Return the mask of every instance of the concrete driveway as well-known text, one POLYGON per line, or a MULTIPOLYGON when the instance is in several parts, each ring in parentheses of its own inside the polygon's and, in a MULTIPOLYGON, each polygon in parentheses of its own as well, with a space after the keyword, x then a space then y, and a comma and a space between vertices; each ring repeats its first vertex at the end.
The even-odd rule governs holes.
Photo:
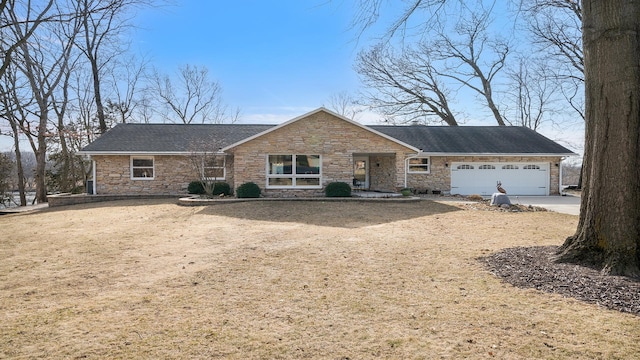
POLYGON ((575 215, 579 215, 580 209, 580 202, 581 198, 573 195, 559 196, 523 196, 509 195, 509 198, 512 204, 530 205, 535 206, 542 207, 555 212, 575 215))

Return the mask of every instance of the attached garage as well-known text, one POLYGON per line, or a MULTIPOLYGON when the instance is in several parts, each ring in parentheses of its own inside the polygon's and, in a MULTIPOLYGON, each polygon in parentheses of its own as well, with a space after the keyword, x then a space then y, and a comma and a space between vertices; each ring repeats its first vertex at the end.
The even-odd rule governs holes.
POLYGON ((473 194, 490 195, 497 192, 496 187, 498 181, 502 182, 502 186, 509 195, 550 195, 550 163, 508 162, 453 162, 451 166, 451 194, 469 195, 473 194))

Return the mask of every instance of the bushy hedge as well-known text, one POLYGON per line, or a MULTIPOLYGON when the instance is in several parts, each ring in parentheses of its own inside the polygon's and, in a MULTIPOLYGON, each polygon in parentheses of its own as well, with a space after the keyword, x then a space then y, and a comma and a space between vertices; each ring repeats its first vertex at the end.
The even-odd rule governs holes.
POLYGON ((188 184, 188 188, 187 189, 189 194, 195 194, 200 195, 205 193, 204 187, 201 181, 193 181, 188 184))
POLYGON ((252 182, 242 183, 237 189, 236 192, 236 196, 239 198, 256 198, 260 197, 261 191, 258 185, 252 182))
MULTIPOLYGON (((231 188, 229 184, 225 182, 215 182, 213 190, 212 195, 220 195, 222 194, 227 195, 231 195, 231 188)), ((201 181, 193 181, 189 183, 187 190, 189 194, 194 194, 201 195, 206 194, 205 188, 201 181)))
POLYGON ((352 191, 351 187, 348 183, 344 182, 332 182, 327 185, 325 189, 325 195, 328 197, 350 197, 352 191))
POLYGON ((213 191, 213 195, 231 195, 231 188, 229 184, 225 182, 216 182, 213 191))

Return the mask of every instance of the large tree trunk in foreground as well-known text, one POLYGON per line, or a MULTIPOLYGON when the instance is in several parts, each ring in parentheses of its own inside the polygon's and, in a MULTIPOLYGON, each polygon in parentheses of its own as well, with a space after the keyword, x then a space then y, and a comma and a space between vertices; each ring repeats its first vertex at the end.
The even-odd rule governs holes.
POLYGON ((583 35, 585 55, 586 129, 582 200, 580 219, 575 235, 567 239, 561 249, 558 257, 559 261, 588 263, 601 267, 604 273, 640 277, 640 53, 640 0, 584 0, 583 5, 583 35))

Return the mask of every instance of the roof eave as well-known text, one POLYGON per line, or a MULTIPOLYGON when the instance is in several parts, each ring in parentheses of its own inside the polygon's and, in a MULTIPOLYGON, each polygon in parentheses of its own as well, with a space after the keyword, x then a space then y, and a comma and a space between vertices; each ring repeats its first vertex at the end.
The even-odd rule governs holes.
MULTIPOLYGON (((158 151, 79 151, 75 154, 80 155, 90 155, 88 156, 97 155, 107 156, 112 155, 124 155, 133 156, 137 155, 152 156, 182 156, 202 154, 212 153, 210 152, 199 152, 173 151, 175 152, 165 151, 160 152, 158 151)), ((216 153, 220 155, 220 152, 216 153)))
POLYGON ((424 156, 511 156, 516 156, 529 157, 533 156, 544 157, 552 157, 579 156, 575 153, 487 153, 449 152, 426 152, 419 152, 418 156, 419 155, 424 156))

